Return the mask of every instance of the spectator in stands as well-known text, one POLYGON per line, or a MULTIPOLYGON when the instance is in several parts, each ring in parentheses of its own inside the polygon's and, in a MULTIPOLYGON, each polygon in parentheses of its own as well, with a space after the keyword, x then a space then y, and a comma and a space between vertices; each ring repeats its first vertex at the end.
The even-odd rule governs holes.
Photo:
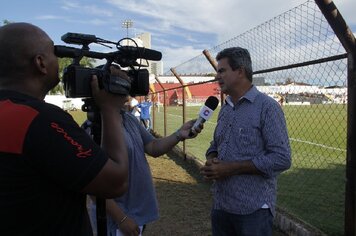
MULTIPOLYGON (((117 109, 124 106, 125 97, 109 94, 99 88, 96 75, 91 82, 93 96, 101 111, 102 123, 102 149, 97 145, 78 125, 69 114, 58 107, 44 102, 45 95, 59 83, 58 70, 59 66, 53 42, 45 32, 36 26, 26 23, 11 23, 0 28, 0 174, 0 235, 92 235, 92 231, 86 208, 86 193, 106 198, 111 198, 120 196, 127 190, 128 160, 125 140, 123 136, 122 119, 117 109)), ((127 75, 123 71, 121 77, 127 75)))
POLYGON ((141 109, 140 118, 141 121, 144 126, 147 130, 150 130, 152 127, 151 123, 150 112, 152 104, 152 103, 149 98, 149 96, 145 96, 145 101, 137 105, 137 107, 141 109))
POLYGON ((208 180, 214 180, 212 189, 214 202, 211 217, 213 235, 261 235, 265 236, 272 235, 272 220, 275 213, 276 193, 276 176, 289 168, 291 164, 291 156, 286 124, 283 112, 277 101, 270 97, 258 91, 252 83, 252 64, 248 50, 238 47, 233 47, 222 50, 217 55, 218 68, 216 77, 222 92, 228 95, 220 111, 212 142, 206 153, 207 160, 205 166, 201 168, 202 175, 208 180))
MULTIPOLYGON (((129 112, 121 110, 121 114, 123 123, 129 158, 129 184, 127 193, 123 196, 119 198, 107 200, 106 205, 108 217, 108 235, 122 236, 125 235, 141 235, 145 225, 158 219, 159 215, 156 196, 149 165, 146 158, 145 153, 153 157, 157 157, 166 153, 172 149, 179 141, 196 137, 196 135, 190 137, 189 134, 195 120, 188 121, 179 129, 171 135, 163 138, 154 138, 151 133, 147 131, 133 115, 129 112)), ((90 215, 95 229, 96 222, 95 215, 95 205, 93 201, 90 201, 89 208, 91 213, 90 215)), ((202 127, 197 128, 198 133, 201 131, 202 127)))
POLYGON ((284 102, 284 96, 281 94, 279 94, 279 102, 280 106, 283 106, 284 102))

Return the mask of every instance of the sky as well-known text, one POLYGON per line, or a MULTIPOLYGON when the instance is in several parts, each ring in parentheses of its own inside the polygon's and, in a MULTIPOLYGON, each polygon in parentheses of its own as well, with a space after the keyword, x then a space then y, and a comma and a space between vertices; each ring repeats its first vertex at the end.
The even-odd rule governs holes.
MULTIPOLYGON (((151 48, 162 53, 164 72, 185 62, 201 54, 204 49, 209 49, 249 30, 307 1, 305 0, 218 0, 98 0, 33 0, 29 1, 17 0, 2 1, 0 9, 0 18, 1 22, 5 20, 12 22, 27 22, 35 25, 43 29, 57 45, 67 45, 61 40, 61 36, 68 32, 82 33, 95 35, 100 38, 116 42, 125 37, 133 37, 141 33, 147 32, 151 33, 151 48), (133 21, 133 27, 128 30, 121 25, 126 20, 133 21)), ((356 0, 333 0, 352 31, 356 33, 356 0)), ((109 50, 99 46, 90 46, 91 50, 96 51, 109 50)))

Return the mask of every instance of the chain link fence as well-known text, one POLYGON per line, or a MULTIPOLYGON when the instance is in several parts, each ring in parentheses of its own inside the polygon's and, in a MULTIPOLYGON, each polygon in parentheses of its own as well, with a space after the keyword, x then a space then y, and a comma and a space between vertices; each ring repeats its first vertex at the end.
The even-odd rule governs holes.
MULTIPOLYGON (((252 59, 254 71, 254 83, 259 90, 276 99, 282 106, 286 117, 292 152, 292 159, 293 163, 291 169, 281 174, 278 180, 278 207, 292 216, 328 235, 344 235, 345 177, 347 121, 347 65, 346 52, 339 40, 314 1, 308 1, 246 32, 208 50, 211 56, 215 58, 216 54, 224 48, 236 46, 247 48, 250 52, 252 59)), ((200 106, 188 106, 183 102, 182 106, 156 106, 154 117, 155 131, 161 134, 170 134, 181 124, 185 121, 196 117, 199 111, 200 106), (166 127, 156 124, 166 124, 166 127)), ((185 152, 192 154, 203 162, 205 152, 211 140, 216 123, 217 111, 214 116, 207 122, 201 136, 193 140, 188 140, 181 146, 185 152)), ((203 54, 173 68, 183 82, 186 75, 212 75, 211 80, 216 72, 214 68, 203 54)), ((167 100, 159 103, 167 104, 169 91, 175 91, 178 100, 184 89, 199 85, 203 90, 205 84, 184 83, 168 90, 163 83, 153 94, 153 101, 163 97, 165 92, 167 100)), ((166 75, 173 75, 172 71, 167 71, 166 75)))

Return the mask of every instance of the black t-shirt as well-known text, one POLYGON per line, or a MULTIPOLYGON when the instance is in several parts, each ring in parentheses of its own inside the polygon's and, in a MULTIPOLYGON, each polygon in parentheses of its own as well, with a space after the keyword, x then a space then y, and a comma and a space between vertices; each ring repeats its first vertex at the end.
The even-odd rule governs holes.
POLYGON ((98 145, 94 143, 84 130, 80 128, 70 115, 57 107, 26 95, 10 91, 0 91, 0 235, 92 235, 90 224, 86 209, 86 195, 79 191, 90 183, 106 163, 107 157, 98 145))

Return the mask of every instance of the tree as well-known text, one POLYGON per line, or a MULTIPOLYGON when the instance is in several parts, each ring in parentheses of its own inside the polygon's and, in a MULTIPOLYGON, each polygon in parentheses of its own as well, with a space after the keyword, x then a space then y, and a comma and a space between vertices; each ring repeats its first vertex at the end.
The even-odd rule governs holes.
POLYGON ((3 24, 1 25, 6 25, 12 23, 14 23, 6 19, 4 21, 3 19, 3 24))

